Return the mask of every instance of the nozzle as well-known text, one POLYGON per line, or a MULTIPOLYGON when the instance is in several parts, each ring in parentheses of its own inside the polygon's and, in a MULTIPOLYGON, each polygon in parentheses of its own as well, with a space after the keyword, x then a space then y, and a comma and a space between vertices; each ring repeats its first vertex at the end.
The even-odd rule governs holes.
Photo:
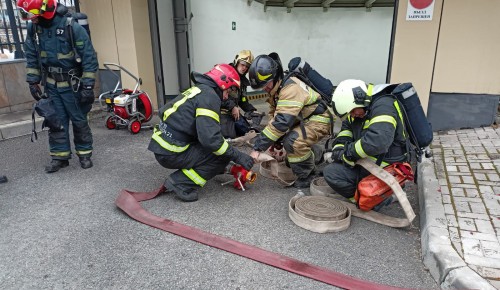
POLYGON ((248 171, 245 177, 246 179, 249 183, 253 183, 257 178, 257 174, 256 173, 252 171, 248 171))

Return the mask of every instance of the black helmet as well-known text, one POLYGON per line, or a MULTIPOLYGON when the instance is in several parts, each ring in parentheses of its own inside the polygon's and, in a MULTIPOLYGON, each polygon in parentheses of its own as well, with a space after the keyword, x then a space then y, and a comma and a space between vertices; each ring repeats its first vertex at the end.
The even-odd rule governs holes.
POLYGON ((249 69, 249 78, 252 89, 260 89, 264 87, 268 82, 272 80, 276 81, 282 78, 283 70, 279 62, 276 61, 271 57, 267 55, 260 55, 255 58, 249 69))

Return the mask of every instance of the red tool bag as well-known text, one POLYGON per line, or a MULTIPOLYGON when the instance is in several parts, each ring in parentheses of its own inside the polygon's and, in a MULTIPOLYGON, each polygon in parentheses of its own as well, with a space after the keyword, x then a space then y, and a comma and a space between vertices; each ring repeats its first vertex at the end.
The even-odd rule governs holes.
MULTIPOLYGON (((373 175, 369 175, 361 180, 358 184, 355 194, 355 198, 358 208, 364 211, 369 211, 386 199, 392 195, 393 191, 387 183, 373 175)), ((414 174, 410 164, 397 162, 385 167, 384 170, 393 176, 402 187, 406 180, 414 180, 414 174)))

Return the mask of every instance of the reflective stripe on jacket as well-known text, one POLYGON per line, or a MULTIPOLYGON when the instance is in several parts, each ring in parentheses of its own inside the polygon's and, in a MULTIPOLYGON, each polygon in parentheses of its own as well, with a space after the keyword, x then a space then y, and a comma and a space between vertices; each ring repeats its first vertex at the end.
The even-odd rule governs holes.
POLYGON ((392 96, 386 95, 376 97, 368 108, 368 112, 365 118, 353 118, 349 116, 342 123, 341 130, 335 140, 333 148, 344 146, 345 152, 344 157, 353 164, 356 160, 367 157, 375 161, 377 160, 379 156, 383 156, 383 166, 394 162, 406 160, 406 141, 407 137, 404 128, 404 123, 400 106, 392 96))
POLYGON ((299 124, 299 121, 308 119, 312 121, 329 122, 329 115, 325 112, 314 116, 313 113, 319 105, 318 100, 321 96, 296 77, 291 77, 286 82, 280 91, 275 106, 271 111, 274 111, 274 115, 257 139, 254 146, 256 150, 264 151, 292 128, 299 124))

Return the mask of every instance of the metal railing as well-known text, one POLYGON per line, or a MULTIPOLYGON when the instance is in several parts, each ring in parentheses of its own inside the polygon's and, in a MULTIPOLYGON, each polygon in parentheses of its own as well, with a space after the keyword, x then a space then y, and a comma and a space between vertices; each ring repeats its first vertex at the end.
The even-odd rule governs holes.
MULTIPOLYGON (((3 56, 6 52, 13 53, 15 59, 20 59, 24 58, 24 54, 22 46, 26 38, 27 30, 27 21, 21 20, 18 14, 18 10, 16 4, 18 0, 0 0, 0 52, 3 56)), ((57 2, 67 6, 72 12, 80 12, 79 0, 58 0, 57 2)))

